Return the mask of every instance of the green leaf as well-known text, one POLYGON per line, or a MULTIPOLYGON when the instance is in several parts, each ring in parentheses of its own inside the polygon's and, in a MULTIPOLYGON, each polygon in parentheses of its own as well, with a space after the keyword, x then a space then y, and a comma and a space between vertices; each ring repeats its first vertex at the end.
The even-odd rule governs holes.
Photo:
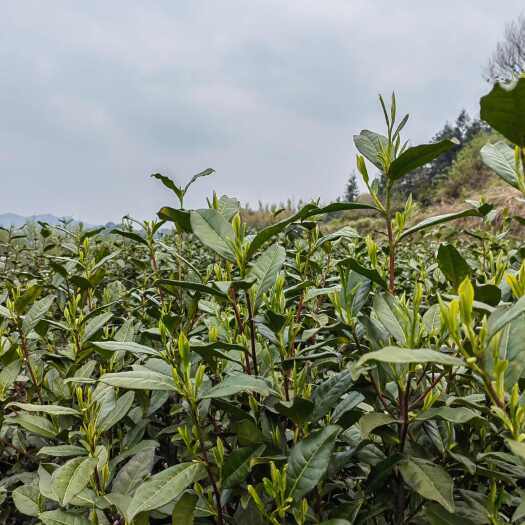
POLYGON ((85 326, 84 331, 81 342, 84 344, 86 342, 105 326, 106 324, 113 316, 112 312, 107 312, 96 316, 90 319, 85 326))
POLYGON ((98 501, 102 500, 107 503, 108 503, 112 506, 116 507, 117 511, 125 518, 126 522, 130 522, 128 515, 128 509, 131 502, 132 497, 119 493, 113 492, 111 493, 102 495, 98 501))
POLYGON ((389 294, 377 294, 374 298, 373 306, 374 312, 381 324, 392 338, 399 344, 404 345, 406 342, 406 338, 403 329, 396 312, 394 299, 389 294))
POLYGON ((39 450, 38 455, 46 455, 54 457, 68 457, 75 456, 87 455, 87 451, 83 447, 72 445, 58 445, 56 446, 49 446, 43 447, 39 450))
POLYGON ((252 240, 247 251, 247 258, 250 259, 266 242, 286 228, 290 224, 303 218, 308 210, 317 209, 317 207, 313 205, 307 205, 295 214, 281 221, 266 227, 258 231, 252 240))
POLYGON ((264 435, 259 429, 253 419, 246 419, 247 415, 244 411, 241 421, 235 421, 232 425, 232 432, 237 438, 239 445, 244 446, 249 446, 260 445, 265 439, 264 435))
POLYGON ((72 501, 74 497, 78 494, 87 486, 96 467, 98 462, 97 458, 91 457, 79 457, 70 460, 52 474, 52 489, 58 498, 62 505, 66 505, 72 501))
POLYGON ((1 316, 7 319, 10 319, 11 315, 10 311, 5 307, 1 305, 0 306, 0 316, 1 316))
POLYGON ((134 232, 130 231, 126 231, 118 229, 113 229, 110 234, 113 234, 118 235, 126 238, 143 245, 147 246, 148 244, 145 238, 138 234, 134 232))
POLYGON ((303 303, 307 303, 313 299, 322 296, 328 296, 335 293, 339 293, 341 290, 341 286, 332 286, 334 287, 316 288, 309 288, 304 295, 303 303))
POLYGON ((228 376, 220 383, 214 387, 211 388, 206 394, 202 396, 202 399, 217 398, 227 397, 241 393, 251 392, 255 392, 263 396, 267 396, 271 394, 272 390, 268 385, 264 379, 240 373, 228 376))
POLYGON ((427 218, 406 230, 401 234, 400 239, 402 239, 418 231, 458 219, 469 217, 479 217, 483 216, 484 209, 470 208, 457 212, 453 212, 427 218))
POLYGON ((434 304, 424 314, 422 319, 426 329, 429 334, 436 334, 440 332, 441 326, 440 308, 439 304, 434 304))
POLYGON ((181 288, 211 295, 221 298, 225 298, 226 294, 221 289, 211 286, 196 282, 188 281, 183 281, 168 279, 161 279, 155 282, 159 287, 171 294, 177 296, 177 289, 181 288))
POLYGON ((55 510, 51 511, 40 513, 38 517, 44 525, 90 525, 91 522, 86 518, 80 514, 76 513, 71 513, 60 510, 55 510))
POLYGON ((359 274, 367 278, 371 281, 378 285, 385 290, 389 289, 386 282, 380 275, 377 270, 367 268, 361 265, 358 261, 351 257, 349 257, 342 260, 337 264, 347 267, 359 274))
POLYGON ((383 166, 380 160, 380 153, 387 148, 388 141, 387 137, 368 130, 362 130, 359 135, 354 135, 353 140, 358 151, 381 171, 383 170, 383 166))
POLYGON ((102 418, 98 422, 98 429, 102 432, 106 432, 126 416, 126 415, 132 407, 135 395, 133 391, 130 391, 121 396, 116 402, 114 408, 102 418))
POLYGON ((100 379, 101 382, 116 387, 140 390, 152 390, 177 391, 172 378, 164 374, 143 368, 134 370, 125 372, 104 374, 100 379))
POLYGON ((21 366, 20 362, 17 358, 16 360, 3 367, 0 371, 0 399, 2 399, 5 393, 15 382, 19 374, 21 366))
POLYGON ((357 362, 357 368, 362 367, 366 362, 375 361, 396 364, 425 363, 431 363, 452 366, 460 366, 464 363, 459 359, 453 356, 429 349, 410 349, 390 346, 377 351, 370 352, 363 355, 357 362))
POLYGON ((361 403, 365 398, 361 392, 355 391, 350 392, 336 405, 332 414, 332 418, 335 423, 339 421, 344 414, 353 409, 361 403))
POLYGON ((265 444, 258 447, 251 447, 239 448, 232 451, 227 457, 224 464, 222 475, 223 480, 222 485, 225 489, 232 489, 237 487, 244 483, 250 472, 252 459, 260 457, 266 448, 265 444))
POLYGON ((266 249, 254 262, 249 275, 255 277, 257 289, 255 302, 256 306, 260 304, 264 293, 271 289, 275 283, 277 277, 286 259, 286 250, 281 246, 275 244, 266 249))
POLYGON ((425 507, 425 517, 431 525, 474 525, 475 522, 473 522, 462 515, 453 514, 444 509, 441 505, 433 503, 425 507))
POLYGON ((312 401, 314 404, 314 409, 310 417, 311 422, 316 422, 329 412, 337 403, 346 392, 350 389, 353 384, 352 374, 347 370, 335 375, 324 381, 316 387, 312 396, 312 401))
POLYGON ((291 401, 283 401, 279 402, 274 405, 275 410, 280 414, 290 419, 297 424, 300 425, 307 421, 310 417, 314 409, 314 404, 312 401, 298 397, 296 397, 291 401))
POLYGON ((525 296, 520 298, 520 299, 501 315, 500 312, 496 312, 489 317, 489 338, 491 338, 508 324, 518 317, 525 313, 525 296))
POLYGON ((39 503, 40 493, 37 487, 32 485, 23 485, 16 488, 12 493, 12 499, 18 511, 25 515, 29 516, 38 517, 40 510, 39 503))
POLYGON ((177 498, 184 490, 195 482, 206 476, 206 469, 202 464, 196 463, 181 463, 165 470, 155 475, 137 489, 128 507, 128 516, 130 521, 141 512, 157 509, 167 504, 177 498))
POLYGON ((388 177, 393 180, 397 180, 418 168, 430 162, 442 154, 448 151, 459 144, 455 141, 446 139, 439 142, 412 147, 407 149, 389 165, 388 177))
POLYGON ((479 285, 475 285, 475 298, 476 302, 483 303, 490 306, 497 306, 501 299, 501 289, 497 286, 493 284, 488 283, 488 284, 479 285))
POLYGON ((453 480, 444 469, 428 461, 415 457, 411 457, 400 463, 399 469, 405 483, 421 496, 426 499, 438 502, 448 511, 453 513, 455 509, 453 495, 453 480))
POLYGON ((505 442, 507 446, 511 451, 512 453, 518 457, 524 462, 525 462, 525 442, 519 442, 515 440, 510 439, 506 439, 505 442))
POLYGON ((364 415, 360 418, 359 423, 360 428, 363 439, 367 439, 370 433, 374 431, 377 428, 396 422, 396 419, 390 415, 385 413, 376 412, 372 412, 364 415))
POLYGON ((238 199, 224 195, 222 195, 218 201, 217 209, 224 217, 229 222, 240 209, 240 203, 238 199))
POLYGON ((198 499, 196 495, 188 493, 184 493, 176 503, 173 510, 172 515, 172 525, 193 525, 194 521, 194 514, 198 499))
POLYGON ((458 453, 453 452, 449 450, 448 452, 450 456, 454 459, 459 463, 464 466, 466 470, 470 475, 474 475, 476 472, 476 463, 466 456, 458 453))
POLYGON ((340 239, 356 240, 360 238, 359 233, 353 228, 349 226, 344 226, 334 232, 324 235, 316 242, 315 247, 316 249, 319 248, 328 242, 336 241, 340 239))
POLYGON ((111 260, 120 255, 121 251, 122 250, 116 250, 111 253, 101 258, 91 269, 91 274, 111 260))
POLYGON ((479 418, 480 414, 474 410, 464 407, 453 407, 443 406, 441 407, 434 407, 418 414, 417 419, 419 421, 432 420, 430 419, 438 418, 457 424, 463 424, 468 422, 475 418, 479 418))
POLYGON ((137 326, 132 318, 128 318, 121 325, 116 332, 114 336, 114 340, 118 342, 128 342, 133 340, 136 334, 137 326))
POLYGON ((154 464, 155 453, 155 449, 148 449, 134 456, 120 469, 112 483, 112 490, 113 492, 131 496, 136 488, 143 482, 144 478, 150 474, 154 464))
POLYGON ((512 516, 512 521, 513 523, 517 522, 525 517, 525 500, 522 494, 522 499, 520 503, 512 516))
POLYGON ((494 144, 486 144, 480 151, 482 161, 500 177, 507 183, 517 189, 519 189, 518 176, 515 169, 515 158, 514 149, 510 147, 505 141, 500 141, 494 144))
POLYGON ((233 350, 245 353, 246 348, 241 345, 233 343, 229 343, 222 341, 216 341, 205 344, 192 340, 190 342, 190 349, 198 353, 205 351, 214 349, 229 350, 233 350))
POLYGON ((34 302, 40 293, 41 289, 38 285, 33 285, 25 289, 21 294, 15 301, 15 311, 20 314, 25 311, 26 307, 27 307, 34 302))
MULTIPOLYGON (((301 214, 303 219, 327 214, 340 212, 344 211, 363 210, 370 210, 379 211, 374 205, 365 203, 357 202, 336 202, 320 208, 318 207, 305 208, 301 214)), ((334 235, 338 233, 335 231, 334 235)))
POLYGON ((8 422, 16 424, 31 432, 46 438, 53 438, 57 435, 57 431, 52 423, 46 418, 42 416, 37 416, 24 413, 20 413, 14 416, 5 419, 8 422))
POLYGON ((92 288, 93 288, 92 283, 86 278, 82 276, 78 275, 74 275, 70 277, 69 282, 76 287, 82 290, 88 290, 92 288))
POLYGON ((308 204, 302 208, 295 214, 281 221, 266 227, 257 232, 250 245, 247 251, 247 256, 249 260, 266 242, 285 229, 286 227, 294 222, 318 215, 340 211, 362 209, 378 210, 375 206, 369 204, 359 203, 334 203, 321 208, 313 204, 308 204))
POLYGON ((164 186, 172 191, 176 194, 179 199, 183 199, 184 195, 184 190, 173 182, 171 178, 166 176, 159 173, 155 173, 150 176, 160 181, 164 186))
POLYGON ((385 486, 392 478, 394 469, 398 466, 399 462, 405 458, 399 453, 394 453, 384 459, 383 459, 373 465, 368 477, 367 490, 376 491, 377 489, 384 490, 385 486))
POLYGON ((158 351, 150 347, 146 346, 134 342, 100 341, 95 342, 91 342, 92 345, 103 350, 112 351, 114 352, 121 351, 127 352, 138 355, 148 355, 159 356, 160 354, 158 351))
POLYGON ((42 496, 50 500, 58 503, 58 498, 54 493, 52 489, 52 480, 51 475, 45 467, 41 464, 40 464, 37 471, 38 479, 38 487, 40 492, 42 496))
POLYGON ((255 279, 252 275, 244 279, 236 279, 229 281, 213 281, 211 284, 225 295, 227 295, 231 289, 236 290, 248 290, 255 284, 255 279))
POLYGON ((189 181, 184 188, 184 194, 188 191, 189 187, 197 180, 200 178, 212 175, 215 171, 214 169, 208 168, 198 173, 192 176, 192 177, 189 181))
POLYGON ((480 103, 480 117, 496 130, 513 143, 521 147, 525 147, 525 78, 519 78, 517 81, 507 84, 496 83, 490 93, 481 98, 480 103))
POLYGON ((517 317, 505 326, 501 334, 499 345, 499 351, 500 359, 508 361, 508 365, 505 371, 505 386, 509 392, 512 391, 513 386, 519 381, 525 370, 525 353, 523 350, 523 341, 525 341, 525 314, 517 317))
POLYGON ((22 324, 22 329, 25 334, 27 334, 37 325, 39 321, 43 319, 46 314, 49 310, 55 298, 52 294, 38 301, 33 304, 27 313, 24 317, 22 324))
POLYGON ((472 270, 465 260, 460 254, 455 247, 449 244, 443 244, 439 246, 437 258, 439 267, 447 279, 453 286, 455 291, 466 277, 472 275, 472 270))
POLYGON ((233 240, 235 236, 231 225, 216 209, 204 209, 191 212, 191 223, 193 232, 202 243, 209 248, 228 261, 235 262, 235 257, 229 245, 233 240))
POLYGON ((7 407, 14 406, 28 412, 39 412, 57 416, 68 415, 79 416, 81 415, 79 411, 73 408, 59 405, 42 405, 26 403, 12 402, 7 405, 7 407))
POLYGON ((304 496, 316 487, 325 474, 329 465, 332 452, 338 435, 341 430, 340 426, 330 425, 320 430, 313 432, 307 437, 296 444, 291 451, 288 460, 288 466, 287 477, 289 490, 289 494, 294 501, 298 501, 304 496))
POLYGON ((172 208, 173 207, 163 207, 156 213, 161 220, 168 221, 175 223, 181 231, 188 233, 192 232, 190 212, 185 210, 172 208))
POLYGON ((73 506, 93 508, 97 502, 97 495, 93 489, 86 487, 72 499, 70 504, 73 506))
POLYGON ((190 349, 200 355, 204 361, 214 363, 214 360, 219 359, 224 359, 242 365, 242 362, 238 359, 220 351, 221 350, 233 350, 244 354, 246 350, 243 346, 237 344, 220 341, 216 341, 211 343, 205 344, 198 343, 194 341, 190 341, 190 349))

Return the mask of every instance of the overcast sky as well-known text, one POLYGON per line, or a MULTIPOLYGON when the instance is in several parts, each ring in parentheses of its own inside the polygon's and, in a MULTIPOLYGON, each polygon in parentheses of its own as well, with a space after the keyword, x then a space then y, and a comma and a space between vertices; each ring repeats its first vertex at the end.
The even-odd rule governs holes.
POLYGON ((152 217, 159 207, 173 201, 169 192, 148 175, 156 171, 182 182, 197 172, 212 166, 217 175, 199 181, 192 190, 188 205, 202 207, 213 189, 251 203, 316 198, 329 201, 342 194, 346 178, 356 164, 352 136, 363 128, 383 130, 376 94, 397 91, 399 110, 412 114, 405 135, 414 142, 428 140, 447 120, 452 121, 463 107, 475 114, 480 96, 489 90, 482 78, 482 70, 507 22, 523 10, 522 0, 451 0, 438 2, 375 0, 186 0, 155 1, 3 0, 0 21, 0 123, 1 213, 70 215, 94 223, 116 220, 128 212, 139 218, 152 217))

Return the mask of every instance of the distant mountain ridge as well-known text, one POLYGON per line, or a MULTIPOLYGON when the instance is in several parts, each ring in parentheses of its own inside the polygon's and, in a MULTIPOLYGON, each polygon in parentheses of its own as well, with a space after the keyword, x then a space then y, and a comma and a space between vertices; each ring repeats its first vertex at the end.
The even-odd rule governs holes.
MULTIPOLYGON (((0 227, 8 228, 12 226, 17 227, 23 226, 25 224, 38 221, 45 222, 51 225, 55 225, 60 224, 60 219, 72 219, 69 217, 57 217, 51 214, 42 214, 27 216, 25 216, 13 213, 0 214, 0 227)), ((81 221, 73 220, 73 223, 77 224, 81 221)), ((86 223, 83 224, 87 227, 91 226, 86 223)))

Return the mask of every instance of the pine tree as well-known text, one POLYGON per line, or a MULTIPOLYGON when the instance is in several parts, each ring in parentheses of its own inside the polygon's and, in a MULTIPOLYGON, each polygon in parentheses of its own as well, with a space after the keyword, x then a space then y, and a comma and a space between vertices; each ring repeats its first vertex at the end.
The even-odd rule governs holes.
POLYGON ((355 172, 352 172, 348 179, 346 186, 344 197, 344 201, 349 202, 353 202, 358 198, 359 192, 356 175, 355 172))

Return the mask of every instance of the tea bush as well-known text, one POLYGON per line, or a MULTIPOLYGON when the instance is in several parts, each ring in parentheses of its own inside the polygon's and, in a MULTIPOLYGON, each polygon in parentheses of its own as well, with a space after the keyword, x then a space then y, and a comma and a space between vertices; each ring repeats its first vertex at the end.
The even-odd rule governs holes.
MULTIPOLYGON (((525 500, 522 496, 525 458, 525 251, 520 241, 509 235, 512 216, 494 226, 495 209, 488 202, 471 202, 462 210, 413 223, 414 207, 410 198, 400 210, 392 201, 397 182, 455 145, 450 139, 411 148, 399 138, 408 116, 398 121, 394 97, 389 108, 381 98, 387 129, 386 136, 366 130, 355 137, 358 169, 369 190, 373 203, 307 204, 294 213, 259 230, 248 229, 235 198, 213 196, 206 209, 186 210, 183 201, 191 185, 214 170, 200 172, 183 188, 158 173, 153 176, 173 192, 177 206, 161 208, 158 220, 139 222, 129 218, 113 230, 46 226, 3 231, 2 288, 0 295, 0 522, 60 525, 173 523, 262 524, 501 524, 525 520, 525 500), (373 211, 385 229, 363 237, 348 225, 324 235, 318 221, 330 213, 358 209, 373 211), (472 216, 478 225, 463 237, 451 221, 472 216), (368 175, 371 166, 383 173, 386 186, 380 194, 368 175)), ((480 150, 484 164, 525 195, 525 78, 509 88, 497 85, 481 102, 481 116, 503 139, 480 150)))

